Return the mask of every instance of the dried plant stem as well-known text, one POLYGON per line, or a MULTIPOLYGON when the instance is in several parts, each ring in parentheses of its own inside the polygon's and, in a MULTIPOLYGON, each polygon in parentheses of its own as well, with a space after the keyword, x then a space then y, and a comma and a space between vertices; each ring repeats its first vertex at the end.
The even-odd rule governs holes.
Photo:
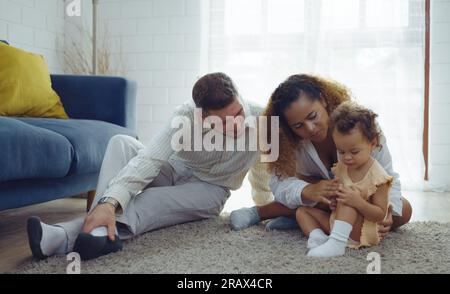
MULTIPOLYGON (((77 31, 80 40, 75 40, 72 38, 66 41, 62 56, 64 69, 66 73, 81 75, 93 75, 93 66, 92 61, 93 49, 93 38, 91 32, 87 31, 82 25, 73 24, 77 31)), ((110 40, 108 30, 104 28, 101 41, 97 44, 97 75, 125 75, 125 68, 122 56, 122 51, 120 47, 117 54, 112 55, 112 46, 114 45, 109 42, 110 40)), ((67 38, 71 38, 70 33, 64 37, 67 38)))

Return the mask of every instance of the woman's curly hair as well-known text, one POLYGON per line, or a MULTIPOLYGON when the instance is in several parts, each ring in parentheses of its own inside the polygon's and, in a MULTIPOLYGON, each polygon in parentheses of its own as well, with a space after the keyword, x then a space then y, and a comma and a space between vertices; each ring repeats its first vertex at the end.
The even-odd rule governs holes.
MULTIPOLYGON (((278 116, 280 125, 279 132, 279 156, 277 160, 268 164, 269 171, 283 177, 289 177, 296 176, 296 163, 295 152, 301 139, 290 129, 283 112, 295 101, 299 98, 302 93, 312 100, 320 100, 322 97, 326 103, 326 109, 329 115, 344 101, 350 100, 350 91, 343 85, 334 81, 317 76, 304 74, 298 74, 291 76, 277 87, 271 96, 269 102, 262 115, 266 116, 269 123, 272 116, 278 116)), ((267 138, 270 138, 270 125, 269 125, 267 138)))
POLYGON ((330 116, 330 123, 329 127, 332 131, 336 129, 339 133, 346 134, 356 127, 359 127, 364 137, 369 141, 376 140, 376 144, 378 148, 381 148, 380 141, 381 131, 376 121, 377 114, 371 110, 360 105, 352 101, 346 101, 337 107, 330 116))

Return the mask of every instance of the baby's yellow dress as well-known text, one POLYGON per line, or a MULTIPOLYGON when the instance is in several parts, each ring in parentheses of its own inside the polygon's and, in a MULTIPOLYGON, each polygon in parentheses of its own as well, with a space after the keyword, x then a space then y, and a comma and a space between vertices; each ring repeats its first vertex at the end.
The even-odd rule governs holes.
MULTIPOLYGON (((333 174, 338 177, 343 185, 347 187, 355 186, 362 192, 361 194, 364 200, 369 201, 371 196, 375 194, 378 185, 379 186, 387 183, 390 189, 393 179, 375 159, 373 159, 373 163, 362 180, 355 183, 353 182, 348 174, 347 166, 339 162, 334 165, 332 169, 333 174)), ((350 240, 347 246, 351 248, 359 248, 363 246, 371 246, 378 245, 380 241, 378 234, 378 224, 364 218, 361 233, 360 242, 357 242, 350 240)), ((335 219, 335 211, 333 211, 330 217, 330 226, 332 229, 335 219)))

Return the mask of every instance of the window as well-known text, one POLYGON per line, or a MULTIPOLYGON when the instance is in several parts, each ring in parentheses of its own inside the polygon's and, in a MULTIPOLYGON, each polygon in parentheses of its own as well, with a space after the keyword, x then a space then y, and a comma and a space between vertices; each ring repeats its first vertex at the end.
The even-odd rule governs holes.
POLYGON ((402 184, 407 188, 421 188, 423 169, 422 142, 423 118, 424 10, 424 0, 218 0, 210 0, 209 4, 207 29, 207 58, 205 71, 224 71, 234 79, 241 93, 245 99, 264 105, 277 85, 290 75, 298 73, 312 73, 337 80, 350 88, 356 100, 377 112, 394 160, 394 167, 401 175, 402 184))

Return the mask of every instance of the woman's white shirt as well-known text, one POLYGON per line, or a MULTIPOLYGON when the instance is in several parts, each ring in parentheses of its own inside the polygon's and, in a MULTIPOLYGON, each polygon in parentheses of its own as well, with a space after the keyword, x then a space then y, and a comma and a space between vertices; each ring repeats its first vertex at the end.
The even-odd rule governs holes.
MULTIPOLYGON (((272 172, 272 174, 269 185, 276 201, 292 209, 296 208, 303 205, 308 206, 315 206, 317 202, 302 199, 301 194, 303 190, 309 183, 305 181, 301 180, 296 177, 282 178, 272 172)), ((320 159, 316 150, 310 140, 301 140, 296 153, 296 167, 297 173, 307 176, 312 176, 327 179, 332 179, 332 174, 326 168, 320 159)), ((399 175, 393 170, 392 159, 386 141, 385 137, 381 134, 380 141, 381 147, 372 152, 372 157, 378 161, 388 174, 394 177, 393 183, 389 193, 391 203, 393 207, 393 215, 402 216, 401 184, 399 180, 399 175)))

